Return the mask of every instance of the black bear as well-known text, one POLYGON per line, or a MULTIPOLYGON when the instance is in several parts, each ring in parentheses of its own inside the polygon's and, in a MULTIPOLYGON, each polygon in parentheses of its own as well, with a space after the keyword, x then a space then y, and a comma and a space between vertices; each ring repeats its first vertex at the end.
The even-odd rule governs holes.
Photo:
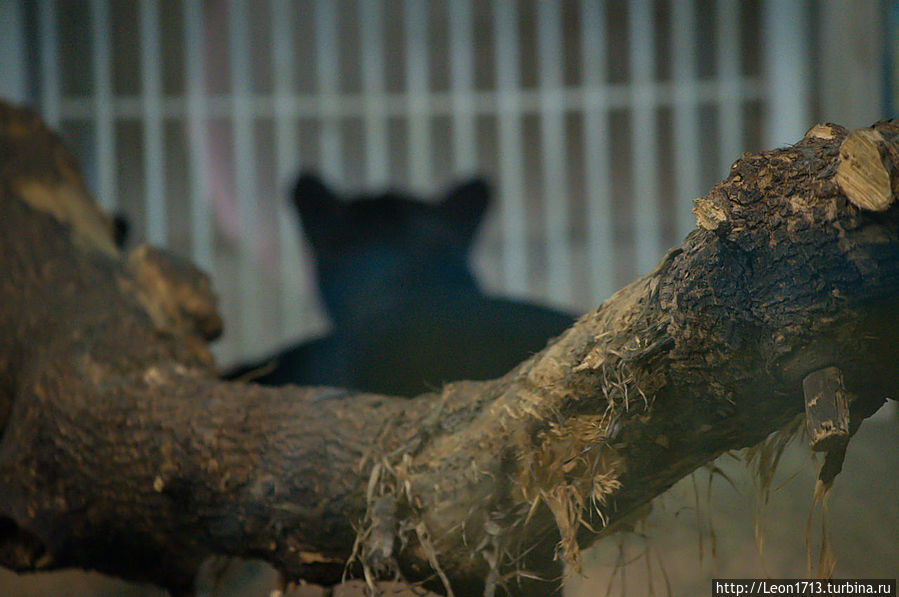
POLYGON ((335 386, 390 395, 415 396, 451 380, 497 378, 534 353, 574 322, 570 315, 531 304, 486 296, 481 291, 467 263, 473 238, 489 202, 489 187, 479 178, 453 188, 439 203, 427 203, 393 192, 346 201, 339 198, 315 175, 303 174, 295 185, 294 202, 315 258, 320 295, 334 328, 330 335, 292 347, 261 363, 241 366, 226 376, 232 379, 244 379, 268 385, 294 384, 335 386))

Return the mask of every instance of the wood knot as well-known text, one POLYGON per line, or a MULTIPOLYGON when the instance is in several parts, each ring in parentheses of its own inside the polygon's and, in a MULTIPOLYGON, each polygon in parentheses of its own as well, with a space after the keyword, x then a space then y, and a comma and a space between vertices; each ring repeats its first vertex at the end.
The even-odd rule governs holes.
POLYGON ((159 329, 196 335, 210 342, 222 333, 222 321, 216 306, 217 300, 207 276, 188 262, 173 255, 146 245, 140 245, 128 256, 127 267, 139 287, 138 298, 159 329))
POLYGON ((814 125, 805 133, 804 138, 809 139, 832 140, 845 133, 845 129, 837 125, 830 123, 819 124, 814 125))
POLYGON ((713 189, 707 196, 695 199, 692 211, 696 219, 697 227, 703 229, 710 231, 716 231, 721 224, 727 220, 727 215, 721 204, 722 202, 713 189))

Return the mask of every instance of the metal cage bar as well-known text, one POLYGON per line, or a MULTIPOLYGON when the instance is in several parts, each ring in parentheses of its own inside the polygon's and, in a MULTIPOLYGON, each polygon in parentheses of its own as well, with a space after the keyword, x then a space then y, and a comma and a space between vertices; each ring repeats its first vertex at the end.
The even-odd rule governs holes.
POLYGON ((60 72, 57 58, 58 54, 58 38, 56 8, 55 2, 48 1, 37 3, 37 25, 39 42, 40 80, 41 97, 40 106, 43 117, 49 126, 57 128, 61 122, 60 72))
POLYGON ((165 166, 161 72, 160 31, 158 13, 159 5, 151 0, 140 0, 139 26, 141 47, 140 55, 142 118, 144 137, 144 185, 146 217, 146 236, 149 242, 158 246, 165 246, 168 236, 167 213, 167 205, 165 189, 165 166))
POLYGON ((695 221, 690 209, 692 200, 702 192, 700 180, 700 160, 702 155, 700 145, 699 114, 700 107, 697 100, 696 85, 696 24, 693 0, 674 0, 672 4, 673 78, 676 90, 673 119, 673 136, 676 141, 676 150, 673 156, 675 163, 674 174, 675 178, 676 234, 681 239, 695 227, 695 221))
POLYGON ((631 165, 635 229, 634 250, 637 270, 641 275, 651 270, 662 255, 663 250, 659 233, 658 186, 656 175, 658 154, 656 116, 657 97, 654 84, 655 52, 654 22, 651 3, 647 0, 633 0, 629 5, 629 47, 633 100, 631 129, 632 159, 631 165))
POLYGON ((406 88, 408 97, 408 170, 410 183, 416 189, 425 190, 433 178, 431 155, 431 118, 428 99, 429 73, 427 46, 428 21, 426 4, 417 0, 406 0, 404 4, 404 26, 406 41, 406 88))
POLYGON ((258 330, 263 329, 263 311, 258 259, 262 252, 259 213, 257 199, 256 153, 251 91, 252 87, 251 72, 250 35, 246 0, 234 0, 229 4, 228 19, 229 47, 229 70, 231 79, 233 107, 232 115, 234 192, 239 218, 239 228, 241 235, 241 250, 238 257, 238 270, 240 315, 235 340, 243 347, 257 351, 268 342, 259 337, 258 330))
POLYGON ((772 87, 779 90, 778 99, 767 104, 767 119, 764 143, 766 147, 774 147, 794 142, 808 129, 810 117, 809 86, 806 82, 809 78, 810 68, 807 55, 808 39, 807 20, 808 4, 806 0, 767 0, 762 11, 763 26, 762 31, 765 35, 763 63, 766 77, 772 87))
POLYGON ((546 291, 552 301, 565 305, 570 303, 572 290, 572 265, 569 235, 570 218, 568 206, 567 159, 565 141, 564 102, 560 99, 563 86, 562 69, 562 49, 560 4, 552 2, 539 2, 537 6, 538 83, 542 94, 542 108, 540 114, 541 151, 543 156, 554 156, 543 161, 543 198, 547 262, 546 291))
POLYGON ((373 187, 382 187, 387 184, 389 176, 387 123, 384 106, 384 68, 382 18, 382 5, 380 0, 367 0, 359 3, 361 26, 361 49, 362 91, 366 99, 364 113, 365 140, 364 144, 365 162, 365 185, 373 187))
POLYGON ((716 48, 717 77, 719 82, 719 95, 717 102, 719 109, 720 160, 719 169, 723 174, 727 172, 728 165, 738 158, 744 147, 742 137, 745 121, 742 106, 740 83, 741 79, 740 64, 740 50, 741 38, 739 21, 741 6, 737 0, 719 0, 716 6, 716 21, 717 25, 716 48))
POLYGON ((519 94, 520 82, 519 64, 518 13, 516 4, 510 0, 499 0, 494 7, 495 44, 497 72, 497 97, 499 150, 499 180, 502 229, 502 256, 504 287, 509 294, 521 296, 527 294, 527 224, 524 201, 521 107, 519 94))
POLYGON ((281 342, 288 342, 303 332, 304 310, 296 308, 298 304, 308 304, 312 302, 312 292, 303 285, 303 273, 308 266, 308 258, 299 241, 297 217, 285 195, 289 196, 291 185, 296 175, 296 169, 300 159, 298 124, 290 111, 294 85, 295 47, 293 36, 296 24, 290 13, 291 3, 287 0, 276 0, 271 3, 272 51, 274 83, 275 113, 274 119, 276 199, 279 278, 279 333, 281 342))
POLYGON ((211 203, 208 161, 208 119, 207 104, 208 98, 205 81, 205 32, 202 0, 185 0, 184 8, 185 85, 187 98, 186 115, 189 185, 188 193, 190 204, 190 249, 192 260, 210 273, 214 270, 213 249, 213 215, 211 203))
POLYGON ((114 119, 113 114, 112 61, 110 44, 109 11, 107 0, 91 0, 90 5, 94 108, 93 118, 95 127, 97 163, 110 165, 97 168, 97 193, 99 202, 102 208, 111 212, 117 207, 116 184, 114 119))
POLYGON ((584 163, 587 213, 589 291, 592 302, 596 304, 607 298, 614 288, 615 250, 613 240, 613 219, 608 117, 606 25, 601 5, 591 0, 582 0, 580 4, 581 34, 581 60, 584 90, 587 100, 584 112, 584 163))
POLYGON ((28 99, 29 76, 28 78, 26 35, 24 2, 17 0, 0 0, 0 62, 3 66, 3 72, 0 78, 0 96, 14 102, 24 103, 28 99))
POLYGON ((473 36, 471 6, 470 0, 451 0, 448 6, 449 34, 449 45, 453 143, 453 163, 456 174, 470 175, 478 170, 475 118, 473 57, 472 52, 475 42, 473 36))
POLYGON ((316 55, 316 85, 317 93, 315 108, 321 121, 320 144, 320 162, 323 175, 335 180, 340 180, 344 173, 344 161, 342 155, 342 144, 340 130, 341 103, 339 93, 339 83, 340 63, 337 42, 338 38, 338 20, 337 3, 330 0, 317 0, 315 4, 314 18, 316 55))

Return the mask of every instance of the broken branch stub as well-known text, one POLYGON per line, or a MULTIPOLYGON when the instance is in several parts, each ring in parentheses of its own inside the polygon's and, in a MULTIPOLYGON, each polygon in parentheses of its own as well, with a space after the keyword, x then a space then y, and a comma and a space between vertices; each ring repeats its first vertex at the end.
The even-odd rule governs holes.
POLYGON ((803 380, 803 389, 805 401, 806 421, 810 444, 813 450, 831 452, 845 445, 849 440, 849 400, 843 384, 842 372, 836 367, 828 367, 809 373, 803 380))

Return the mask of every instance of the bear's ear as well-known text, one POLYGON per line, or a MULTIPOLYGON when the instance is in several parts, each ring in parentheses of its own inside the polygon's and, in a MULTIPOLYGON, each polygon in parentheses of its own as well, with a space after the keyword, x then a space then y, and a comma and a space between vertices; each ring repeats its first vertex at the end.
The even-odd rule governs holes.
POLYGON ((330 188, 326 186, 317 174, 310 172, 304 172, 299 178, 294 188, 293 199, 304 227, 307 231, 335 224, 342 211, 343 204, 330 188))
POLYGON ((476 178, 459 185, 450 190, 441 205, 442 212, 445 218, 454 224, 466 240, 471 240, 480 223, 489 204, 491 191, 489 184, 483 178, 476 178))

